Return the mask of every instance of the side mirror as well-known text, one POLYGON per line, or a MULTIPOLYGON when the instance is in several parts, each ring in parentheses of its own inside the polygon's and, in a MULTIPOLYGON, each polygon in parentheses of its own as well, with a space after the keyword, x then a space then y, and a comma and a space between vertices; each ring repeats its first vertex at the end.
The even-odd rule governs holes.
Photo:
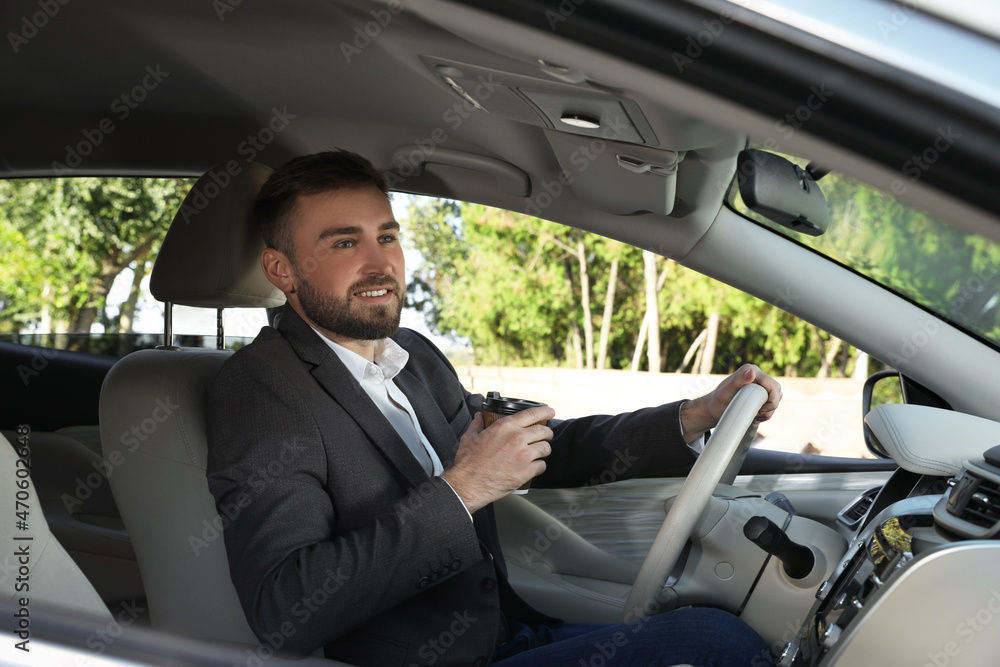
POLYGON ((829 215, 825 197, 810 172, 778 155, 755 149, 745 149, 738 155, 737 170, 739 192, 747 207, 765 218, 795 231, 818 237, 828 229, 829 215))
POLYGON ((874 407, 885 404, 904 403, 904 399, 900 374, 895 370, 884 370, 875 373, 868 377, 863 387, 862 398, 863 407, 862 420, 864 439, 867 449, 880 458, 890 458, 889 456, 872 436, 868 427, 863 418, 874 407))

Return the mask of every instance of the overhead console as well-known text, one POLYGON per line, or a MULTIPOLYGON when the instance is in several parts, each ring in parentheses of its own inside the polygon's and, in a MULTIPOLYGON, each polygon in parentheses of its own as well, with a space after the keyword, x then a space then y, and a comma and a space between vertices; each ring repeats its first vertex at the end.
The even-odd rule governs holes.
POLYGON ((529 124, 588 137, 613 138, 626 143, 654 146, 659 145, 652 129, 638 106, 633 100, 611 93, 601 92, 589 86, 583 87, 425 55, 420 58, 436 76, 470 104, 487 112, 529 124))
MULTIPOLYGON (((675 200, 677 168, 685 153, 661 148, 657 137, 638 104, 624 95, 595 87, 524 75, 428 55, 420 58, 436 78, 472 107, 511 120, 543 128, 562 171, 558 177, 559 187, 570 187, 577 197, 606 212, 622 215, 644 212, 666 215, 672 212, 675 200)), ((568 72, 565 79, 573 80, 568 72)))

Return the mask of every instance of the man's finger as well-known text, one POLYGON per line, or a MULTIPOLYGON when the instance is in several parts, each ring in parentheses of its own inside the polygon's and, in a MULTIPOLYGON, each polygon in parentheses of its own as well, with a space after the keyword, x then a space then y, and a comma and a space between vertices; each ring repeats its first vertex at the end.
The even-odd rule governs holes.
POLYGON ((551 454, 551 444, 546 440, 541 440, 530 445, 528 445, 536 449, 536 459, 540 458, 544 458, 551 454))
POLYGON ((554 418, 555 412, 553 408, 546 406, 542 406, 525 410, 503 418, 508 420, 521 427, 525 427, 554 418))
POLYGON ((551 428, 536 423, 528 426, 525 430, 526 433, 530 439, 529 445, 544 442, 551 440, 554 434, 551 428))
POLYGON ((484 425, 483 416, 481 412, 477 412, 475 415, 466 432, 475 435, 483 431, 484 429, 484 425))

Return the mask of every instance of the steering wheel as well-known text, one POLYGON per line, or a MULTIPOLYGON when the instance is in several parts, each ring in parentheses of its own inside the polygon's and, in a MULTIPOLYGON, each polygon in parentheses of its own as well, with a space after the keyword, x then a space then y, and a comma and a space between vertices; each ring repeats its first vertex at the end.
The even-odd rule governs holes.
POLYGON ((741 441, 752 425, 752 421, 768 397, 767 391, 758 384, 749 384, 739 390, 725 411, 686 479, 659 531, 644 561, 624 607, 621 623, 655 614, 659 606, 659 594, 718 484, 729 469, 733 474, 742 462, 748 448, 740 448, 741 441))

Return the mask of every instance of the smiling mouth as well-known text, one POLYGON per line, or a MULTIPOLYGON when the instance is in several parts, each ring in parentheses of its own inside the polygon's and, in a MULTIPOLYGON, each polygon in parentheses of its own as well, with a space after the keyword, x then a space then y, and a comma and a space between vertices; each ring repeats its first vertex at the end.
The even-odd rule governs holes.
POLYGON ((381 289, 364 291, 356 293, 358 296, 367 297, 376 297, 383 296, 389 292, 390 290, 386 288, 381 289))

